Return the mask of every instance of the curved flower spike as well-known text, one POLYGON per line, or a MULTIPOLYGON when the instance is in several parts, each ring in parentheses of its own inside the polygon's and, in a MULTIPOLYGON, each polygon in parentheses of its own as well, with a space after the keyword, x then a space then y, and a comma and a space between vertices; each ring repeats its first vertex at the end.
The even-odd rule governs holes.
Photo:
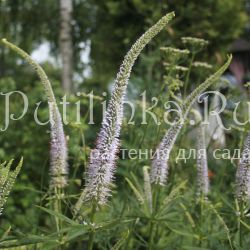
POLYGON ((89 165, 87 169, 86 187, 76 205, 76 209, 80 208, 83 202, 92 201, 99 205, 102 205, 106 203, 107 199, 110 195, 110 186, 112 182, 115 169, 116 154, 119 146, 119 138, 123 116, 123 100, 125 95, 129 77, 130 77, 131 70, 137 58, 145 46, 149 43, 151 39, 157 35, 174 16, 173 12, 163 17, 153 26, 140 37, 135 43, 125 57, 123 62, 117 75, 110 101, 102 123, 102 127, 97 138, 96 148, 91 152, 89 165))
POLYGON ((49 106, 50 114, 51 133, 50 168, 50 177, 51 175, 50 186, 52 188, 64 188, 67 184, 68 167, 67 164, 67 148, 66 141, 63 128, 62 120, 50 82, 46 74, 40 65, 35 62, 27 53, 18 47, 4 39, 2 39, 2 43, 12 50, 18 54, 35 70, 41 81, 44 87, 49 106))
POLYGON ((186 99, 182 105, 182 115, 183 119, 175 122, 167 131, 165 135, 157 148, 156 152, 155 157, 152 162, 151 171, 151 182, 157 184, 161 185, 165 185, 167 180, 168 170, 168 163, 169 155, 173 147, 178 135, 179 134, 190 109, 193 104, 202 93, 209 87, 213 84, 217 82, 223 73, 227 68, 231 62, 232 56, 230 55, 226 63, 216 72, 208 78, 191 93, 186 99))
POLYGON ((250 198, 250 131, 245 141, 243 151, 237 168, 236 175, 236 197, 238 201, 240 201, 249 200, 250 198))
POLYGON ((196 141, 197 139, 197 182, 198 190, 197 195, 200 196, 204 197, 206 199, 207 196, 209 191, 209 183, 208 172, 207 153, 205 139, 205 129, 204 124, 201 124, 202 118, 202 117, 199 111, 195 109, 191 110, 194 114, 196 122, 198 123, 196 141))

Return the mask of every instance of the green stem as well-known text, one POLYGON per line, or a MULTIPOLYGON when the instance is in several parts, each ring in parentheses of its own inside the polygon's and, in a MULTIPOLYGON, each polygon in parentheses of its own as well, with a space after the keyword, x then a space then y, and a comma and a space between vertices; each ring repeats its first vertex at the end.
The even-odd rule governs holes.
POLYGON ((202 231, 203 215, 203 207, 204 197, 205 196, 201 195, 200 200, 200 224, 199 228, 200 226, 199 231, 199 247, 202 247, 202 236, 203 238, 202 231))
MULTIPOLYGON (((93 228, 89 234, 89 237, 88 246, 87 250, 92 250, 93 248, 94 241, 95 235, 95 230, 94 232, 93 228)), ((94 220, 96 212, 97 207, 95 201, 92 208, 92 211, 90 217, 90 222, 91 224, 94 223, 94 220)))
MULTIPOLYGON (((54 209, 57 214, 61 214, 62 212, 61 199, 62 189, 60 188, 55 187, 54 190, 54 209)), ((61 235, 60 236, 60 231, 62 227, 62 222, 58 216, 55 216, 55 220, 56 228, 59 239, 60 239, 61 235)), ((61 246, 59 246, 58 249, 60 250, 61 248, 61 246)))
POLYGON ((240 248, 241 248, 243 247, 242 242, 243 244, 242 239, 242 230, 241 221, 243 218, 243 201, 241 201, 239 205, 239 212, 240 214, 238 218, 239 218, 238 221, 238 225, 239 237, 239 241, 238 243, 240 248))
MULTIPOLYGON (((55 187, 54 192, 54 208, 55 212, 59 214, 60 212, 61 214, 61 202, 60 195, 61 191, 60 193, 61 190, 59 188, 55 187)), ((59 235, 59 233, 61 226, 60 228, 61 224, 60 220, 56 215, 55 218, 56 227, 58 235, 59 235)))
POLYGON ((149 250, 155 249, 154 245, 154 241, 155 235, 154 236, 155 220, 154 222, 155 218, 154 217, 158 210, 158 201, 161 188, 156 184, 157 185, 153 185, 153 205, 151 217, 150 221, 149 230, 149 250))
POLYGON ((153 234, 154 228, 154 223, 151 219, 150 224, 149 233, 150 237, 149 242, 149 250, 155 249, 153 248, 154 242, 154 232, 153 234))
POLYGON ((192 69, 192 65, 195 57, 195 53, 192 53, 192 54, 188 70, 185 81, 184 86, 184 97, 186 97, 187 87, 189 81, 191 69, 192 69))
POLYGON ((132 224, 129 230, 130 231, 129 234, 128 239, 127 237, 126 243, 123 249, 127 250, 128 249, 133 249, 133 242, 130 244, 132 237, 133 231, 135 230, 136 226, 136 219, 132 224))

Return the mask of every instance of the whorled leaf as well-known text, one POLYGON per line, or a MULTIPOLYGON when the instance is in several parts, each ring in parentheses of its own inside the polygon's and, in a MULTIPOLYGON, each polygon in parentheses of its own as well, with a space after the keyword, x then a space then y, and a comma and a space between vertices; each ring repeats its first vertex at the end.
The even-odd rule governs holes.
POLYGON ((12 189, 18 175, 21 169, 23 163, 23 159, 22 157, 16 168, 14 169, 16 170, 11 171, 10 168, 13 162, 13 160, 9 161, 9 162, 5 167, 5 164, 1 164, 0 167, 0 215, 2 214, 3 208, 12 189))

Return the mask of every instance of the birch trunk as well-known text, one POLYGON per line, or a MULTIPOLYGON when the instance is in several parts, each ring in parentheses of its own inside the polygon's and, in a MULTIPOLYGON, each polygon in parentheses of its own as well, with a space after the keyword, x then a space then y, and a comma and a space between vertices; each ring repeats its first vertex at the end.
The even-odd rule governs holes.
POLYGON ((71 32, 72 32, 71 24, 72 18, 73 5, 72 0, 60 0, 60 31, 59 40, 60 52, 62 60, 62 76, 61 74, 62 82, 62 86, 65 92, 71 92, 73 89, 72 83, 73 67, 73 49, 71 32))

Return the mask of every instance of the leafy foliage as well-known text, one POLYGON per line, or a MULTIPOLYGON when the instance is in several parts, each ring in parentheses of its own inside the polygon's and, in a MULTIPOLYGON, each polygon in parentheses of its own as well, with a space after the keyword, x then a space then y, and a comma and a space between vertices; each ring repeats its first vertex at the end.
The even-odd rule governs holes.
POLYGON ((13 160, 12 160, 7 163, 5 162, 0 165, 0 215, 2 214, 3 208, 6 202, 10 192, 12 189, 16 179, 21 169, 23 161, 23 159, 21 159, 15 170, 11 171, 10 169, 13 162, 13 160))

